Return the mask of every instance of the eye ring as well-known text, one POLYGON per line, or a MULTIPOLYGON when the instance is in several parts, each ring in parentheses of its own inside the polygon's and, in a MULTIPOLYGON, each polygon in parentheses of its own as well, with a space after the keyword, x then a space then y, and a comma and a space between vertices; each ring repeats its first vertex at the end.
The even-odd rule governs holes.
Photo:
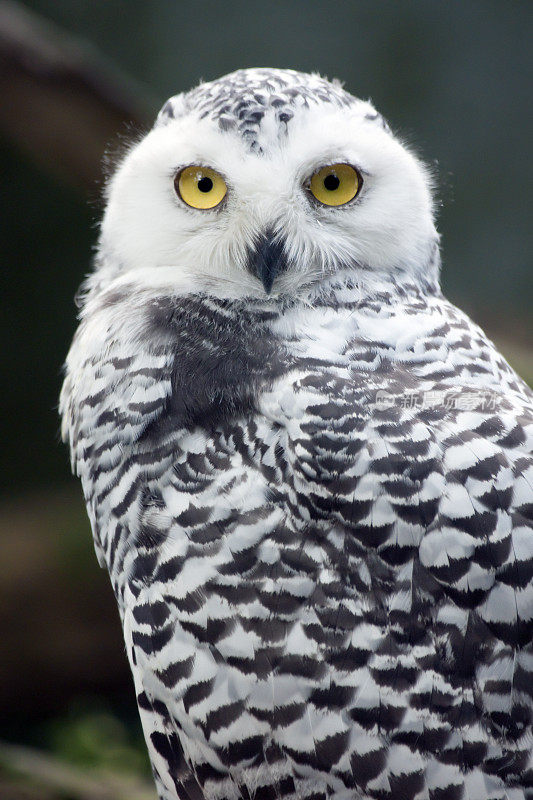
POLYGON ((327 207, 339 207, 344 206, 353 201, 359 195, 364 181, 359 171, 351 165, 346 163, 336 163, 323 166, 314 172, 308 180, 306 187, 311 196, 321 205, 327 207))
POLYGON ((228 188, 222 175, 210 167, 199 165, 188 165, 179 170, 174 177, 174 188, 177 195, 188 207, 198 210, 213 210, 219 206, 226 196, 228 188))

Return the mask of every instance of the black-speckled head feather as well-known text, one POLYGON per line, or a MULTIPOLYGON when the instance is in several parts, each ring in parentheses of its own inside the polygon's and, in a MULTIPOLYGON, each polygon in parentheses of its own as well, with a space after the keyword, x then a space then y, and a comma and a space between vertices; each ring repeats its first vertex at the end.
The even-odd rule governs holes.
MULTIPOLYGON (((257 152, 259 148, 258 135, 266 112, 274 111, 280 137, 284 133, 296 110, 326 104, 342 108, 358 104, 359 100, 343 89, 340 82, 327 80, 317 75, 311 75, 291 70, 278 70, 255 68, 239 70, 214 81, 202 84, 189 92, 168 100, 160 112, 157 124, 162 124, 184 114, 193 113, 202 118, 209 118, 217 122, 222 131, 235 131, 247 141, 251 149, 257 152)), ((383 120, 377 112, 371 116, 381 124, 383 120)))

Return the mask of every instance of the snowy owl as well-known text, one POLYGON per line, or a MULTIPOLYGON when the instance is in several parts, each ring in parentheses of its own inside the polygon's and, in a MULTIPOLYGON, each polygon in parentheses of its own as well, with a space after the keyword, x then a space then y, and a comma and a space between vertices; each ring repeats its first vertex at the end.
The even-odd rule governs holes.
POLYGON ((67 359, 60 409, 74 469, 82 482, 98 558, 108 568, 119 609, 142 722, 160 800, 525 800, 533 797, 532 739, 533 653, 533 395, 478 327, 442 296, 439 286, 439 237, 435 227, 430 174, 370 104, 347 93, 339 83, 289 70, 244 69, 169 99, 151 131, 128 150, 108 184, 95 267, 81 294, 80 324, 67 359))

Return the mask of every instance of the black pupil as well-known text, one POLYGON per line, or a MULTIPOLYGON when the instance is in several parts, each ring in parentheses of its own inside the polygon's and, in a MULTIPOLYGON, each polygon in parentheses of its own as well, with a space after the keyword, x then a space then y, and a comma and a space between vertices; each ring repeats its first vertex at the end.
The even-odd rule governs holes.
POLYGON ((324 179, 323 184, 326 190, 331 191, 335 191, 340 186, 340 181, 338 177, 334 174, 328 174, 324 179))
POLYGON ((197 185, 199 190, 204 193, 207 193, 211 191, 213 187, 213 181, 208 177, 204 177, 199 180, 197 185))

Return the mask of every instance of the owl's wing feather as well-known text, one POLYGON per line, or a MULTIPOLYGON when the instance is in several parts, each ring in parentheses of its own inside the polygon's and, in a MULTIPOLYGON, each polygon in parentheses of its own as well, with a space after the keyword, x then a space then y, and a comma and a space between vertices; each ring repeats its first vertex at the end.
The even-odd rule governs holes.
MULTIPOLYGON (((355 669, 364 664, 365 682, 345 705, 352 720, 367 732, 382 729, 383 749, 371 748, 375 765, 383 758, 383 770, 357 783, 372 796, 378 780, 397 787, 398 771, 412 784, 405 796, 415 796, 415 787, 452 792, 454 781, 473 797, 502 796, 514 786, 533 786, 529 741, 532 713, 533 653, 533 408, 531 395, 476 327, 462 319, 464 353, 453 352, 453 331, 445 330, 448 341, 442 358, 420 368, 411 349, 409 364, 361 341, 354 343, 349 364, 307 361, 302 374, 292 377, 280 402, 272 396, 265 401, 267 415, 287 430, 286 454, 296 495, 292 509, 301 529, 311 519, 340 544, 336 564, 346 563, 358 608, 344 665, 355 669), (402 754, 406 745, 423 760, 408 761, 402 754), (483 353, 468 345, 474 336, 483 353)), ((348 587, 338 606, 343 609, 351 593, 348 587)), ((427 342, 438 349, 438 331, 427 342)), ((355 744, 352 766, 360 765, 355 744)))
MULTIPOLYGON (((271 372, 270 387, 258 402, 253 380, 244 388, 238 378, 269 368, 270 349, 252 363, 239 357, 226 368, 226 392, 188 387, 187 379, 221 358, 221 351, 194 322, 204 313, 226 359, 243 326, 234 327, 228 312, 195 302, 191 317, 169 326, 169 335, 121 341, 78 361, 83 365, 67 379, 64 396, 75 459, 93 515, 97 544, 106 560, 119 601, 143 725, 162 798, 238 797, 264 790, 266 796, 301 798, 343 787, 357 797, 416 797, 525 798, 519 787, 530 785, 528 732, 531 710, 531 551, 532 419, 524 393, 490 384, 486 408, 466 407, 473 381, 438 383, 451 372, 439 361, 440 378, 389 357, 362 342, 334 358, 316 347, 312 358, 299 354, 271 372), (196 373, 191 359, 185 374, 175 339, 182 334, 209 351, 196 373), (406 403, 405 397, 429 386, 442 394, 424 407, 406 403)), ((500 382, 517 380, 504 370, 500 382)))

